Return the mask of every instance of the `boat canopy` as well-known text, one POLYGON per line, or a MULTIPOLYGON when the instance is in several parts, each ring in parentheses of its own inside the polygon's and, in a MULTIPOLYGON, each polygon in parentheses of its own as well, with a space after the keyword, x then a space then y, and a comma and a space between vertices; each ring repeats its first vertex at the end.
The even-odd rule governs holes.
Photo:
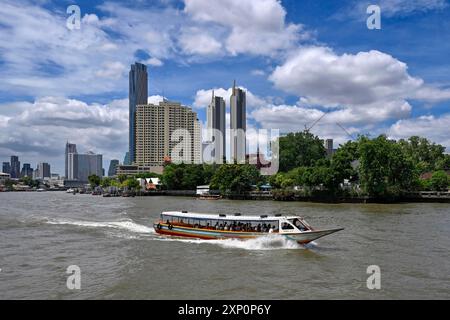
POLYGON ((164 220, 170 217, 179 218, 189 219, 204 220, 215 220, 238 221, 258 221, 265 222, 277 220, 279 221, 298 218, 296 219, 302 219, 301 217, 297 216, 268 215, 241 215, 240 213, 224 214, 210 214, 198 213, 183 211, 170 211, 166 212, 162 212, 160 217, 164 220))

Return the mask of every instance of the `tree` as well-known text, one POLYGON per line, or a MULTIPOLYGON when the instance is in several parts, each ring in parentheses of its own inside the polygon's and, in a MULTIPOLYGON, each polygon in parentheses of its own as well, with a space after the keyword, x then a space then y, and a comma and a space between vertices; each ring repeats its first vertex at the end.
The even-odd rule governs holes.
POLYGON ((103 188, 107 188, 107 187, 111 186, 112 182, 112 179, 108 177, 103 177, 105 178, 101 179, 101 183, 100 184, 103 188))
POLYGON ((378 197, 394 195, 398 195, 403 190, 410 190, 414 184, 416 179, 415 169, 412 160, 408 158, 401 146, 394 141, 388 139, 383 134, 378 137, 371 140, 366 137, 360 137, 358 148, 360 164, 359 171, 361 186, 366 193, 371 196, 378 197))
POLYGON ((100 185, 101 181, 101 178, 99 176, 95 175, 89 175, 88 178, 88 180, 92 188, 94 188, 100 185))
POLYGON ((305 132, 290 133, 285 136, 279 138, 280 162, 280 171, 286 172, 297 167, 306 166, 311 166, 318 160, 326 157, 326 151, 322 140, 310 133, 305 131, 305 132))
POLYGON ((139 189, 140 185, 136 178, 131 177, 126 179, 123 183, 123 187, 128 189, 131 190, 135 191, 135 190, 139 189))
POLYGON ((211 189, 219 189, 223 193, 230 193, 230 192, 239 194, 243 193, 252 189, 252 185, 257 185, 261 180, 261 176, 259 171, 256 167, 252 165, 242 164, 223 164, 215 173, 211 181, 211 189))
MULTIPOLYGON (((446 160, 447 157, 444 153, 446 148, 441 145, 430 142, 428 139, 416 136, 413 136, 406 140, 400 139, 398 143, 407 156, 413 163, 417 170, 419 174, 429 171, 445 169, 446 160)), ((447 164, 450 164, 448 161, 447 164)))
POLYGON ((433 190, 440 191, 445 191, 447 190, 450 183, 450 180, 446 172, 442 170, 434 172, 431 178, 431 186, 433 190))

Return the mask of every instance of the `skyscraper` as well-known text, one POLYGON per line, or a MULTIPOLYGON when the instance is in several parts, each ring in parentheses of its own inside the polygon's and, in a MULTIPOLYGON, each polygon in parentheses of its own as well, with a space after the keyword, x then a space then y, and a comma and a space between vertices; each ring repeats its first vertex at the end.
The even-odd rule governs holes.
POLYGON ((327 156, 329 156, 329 157, 333 155, 334 151, 333 146, 333 139, 326 139, 325 143, 326 153, 327 151, 327 156))
POLYGON ((42 163, 38 163, 37 168, 37 175, 35 175, 37 179, 41 179, 50 178, 51 176, 50 164, 41 162, 42 163))
POLYGON ((68 166, 68 180, 76 180, 84 182, 87 182, 89 175, 96 175, 102 178, 103 174, 102 159, 102 154, 96 154, 92 152, 87 152, 86 154, 74 153, 69 153, 68 166))
POLYGON ((9 162, 3 162, 2 167, 2 171, 3 173, 10 174, 11 171, 11 167, 9 162))
POLYGON ((33 169, 32 169, 30 164, 26 163, 24 163, 22 169, 21 173, 21 177, 28 177, 32 178, 33 176, 33 169))
POLYGON ((18 156, 11 156, 10 167, 11 165, 10 172, 11 178, 20 178, 20 162, 18 156))
POLYGON ((225 120, 226 108, 224 99, 221 97, 215 96, 213 90, 212 95, 212 99, 210 104, 207 110, 207 133, 208 135, 207 140, 214 144, 214 151, 213 155, 214 162, 218 163, 222 163, 224 158, 226 155, 226 133, 225 120))
POLYGON ((245 163, 246 155, 246 133, 245 135, 246 127, 246 93, 242 89, 236 88, 236 84, 234 80, 232 92, 230 99, 230 141, 231 161, 239 163, 245 163))
POLYGON ((136 158, 135 163, 140 166, 160 166, 164 164, 164 159, 170 158, 174 162, 182 161, 186 163, 193 163, 199 159, 199 153, 201 149, 200 125, 197 119, 197 114, 192 109, 175 102, 171 102, 166 100, 156 105, 152 104, 138 105, 136 112, 136 158), (173 133, 180 133, 178 129, 184 129, 190 135, 186 138, 179 139, 173 133), (179 148, 182 145, 182 155, 173 152, 175 147, 179 148))
POLYGON ((129 161, 131 164, 135 162, 136 156, 136 134, 135 130, 136 118, 136 105, 143 105, 147 104, 148 98, 148 79, 147 68, 145 65, 136 62, 133 66, 132 64, 129 74, 129 161))
POLYGON ((71 144, 68 142, 66 143, 65 154, 65 178, 68 179, 68 160, 69 156, 67 156, 71 153, 77 153, 76 144, 71 144))
POLYGON ((111 177, 116 175, 116 171, 117 167, 119 164, 119 160, 114 160, 116 159, 112 160, 111 159, 108 172, 108 176, 111 177))

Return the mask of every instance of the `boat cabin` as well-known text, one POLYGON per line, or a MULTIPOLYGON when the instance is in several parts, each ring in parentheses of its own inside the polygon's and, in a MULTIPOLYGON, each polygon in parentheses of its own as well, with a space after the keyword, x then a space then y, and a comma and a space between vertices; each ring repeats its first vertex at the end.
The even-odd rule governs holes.
POLYGON ((271 216, 267 215, 253 216, 243 216, 239 213, 231 214, 207 214, 193 213, 185 211, 179 212, 165 212, 161 213, 159 223, 171 226, 178 226, 188 228, 203 229, 223 231, 250 232, 279 233, 295 233, 309 231, 313 229, 301 217, 295 216, 285 216, 277 215, 271 216))

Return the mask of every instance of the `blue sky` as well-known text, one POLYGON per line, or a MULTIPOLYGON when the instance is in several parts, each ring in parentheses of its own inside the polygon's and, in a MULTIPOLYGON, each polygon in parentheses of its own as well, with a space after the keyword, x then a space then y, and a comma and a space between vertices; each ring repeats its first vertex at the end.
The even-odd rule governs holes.
POLYGON ((149 101, 158 101, 161 95, 193 107, 201 121, 205 121, 205 108, 213 88, 227 100, 233 79, 248 92, 248 127, 278 129, 282 132, 299 131, 325 113, 329 113, 311 130, 323 138, 334 138, 338 144, 349 138, 340 125, 354 135, 365 133, 374 136, 383 132, 394 139, 419 134, 450 148, 450 58, 450 2, 442 0, 316 1, 236 0, 74 1, 18 1, 4 0, 0 10, 0 161, 7 161, 12 154, 20 155, 22 163, 50 162, 55 172, 63 173, 63 153, 66 140, 77 143, 79 150, 104 153, 105 167, 111 158, 122 159, 127 148, 128 75, 129 65, 135 61, 147 63, 149 70, 149 101), (368 30, 366 8, 370 3, 381 7, 381 30, 368 30), (72 3, 81 8, 81 26, 78 31, 66 28, 67 8, 72 3))

